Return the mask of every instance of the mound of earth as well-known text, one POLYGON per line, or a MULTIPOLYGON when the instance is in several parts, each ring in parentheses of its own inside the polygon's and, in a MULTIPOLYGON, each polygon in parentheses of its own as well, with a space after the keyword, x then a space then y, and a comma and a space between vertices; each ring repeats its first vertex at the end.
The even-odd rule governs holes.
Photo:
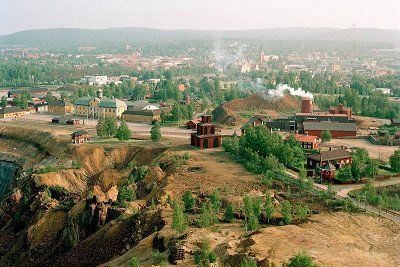
POLYGON ((300 102, 294 97, 290 95, 286 95, 281 98, 274 98, 264 99, 261 95, 257 94, 253 94, 245 98, 237 99, 225 103, 219 106, 212 112, 213 114, 214 121, 220 124, 241 124, 245 122, 237 113, 244 112, 251 112, 258 113, 266 111, 269 111, 269 113, 276 114, 274 111, 282 112, 283 111, 294 111, 300 109, 300 102))

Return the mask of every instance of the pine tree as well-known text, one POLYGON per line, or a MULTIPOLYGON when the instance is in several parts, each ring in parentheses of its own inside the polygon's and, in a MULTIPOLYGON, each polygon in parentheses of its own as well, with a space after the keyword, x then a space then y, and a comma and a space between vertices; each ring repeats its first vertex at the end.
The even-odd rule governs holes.
POLYGON ((221 203, 219 191, 217 189, 215 190, 214 190, 210 196, 210 201, 214 210, 218 213, 221 208, 221 203))
POLYGON ((258 229, 259 227, 258 219, 256 217, 254 213, 254 208, 252 199, 250 197, 246 196, 244 199, 244 203, 245 219, 245 225, 247 230, 249 231, 253 231, 258 229))
POLYGON ((173 219, 172 228, 179 232, 181 232, 185 231, 188 225, 187 223, 187 219, 184 213, 180 204, 174 201, 173 204, 173 219))
POLYGON ((224 221, 228 223, 232 222, 234 218, 234 210, 232 205, 228 205, 226 209, 225 208, 224 217, 224 221))
POLYGON ((265 208, 266 216, 268 224, 269 224, 271 219, 272 219, 274 212, 274 206, 272 202, 271 196, 269 195, 266 196, 265 208))
POLYGON ((290 224, 292 220, 292 209, 291 204, 290 202, 286 200, 281 205, 281 212, 283 216, 283 223, 286 224, 290 224))
POLYGON ((119 126, 117 130, 116 137, 117 137, 119 141, 126 141, 130 139, 131 137, 131 131, 125 121, 122 121, 120 126, 119 126))
POLYGON ((185 209, 186 211, 191 210, 194 208, 196 201, 194 197, 193 196, 191 191, 187 191, 183 194, 182 198, 183 204, 184 202, 185 209))
POLYGON ((152 141, 157 141, 161 140, 161 128, 159 123, 157 122, 156 121, 151 129, 150 133, 151 135, 150 137, 152 141))
POLYGON ((96 128, 97 136, 98 134, 99 138, 103 139, 107 137, 107 127, 104 119, 102 118, 100 118, 97 123, 96 128))

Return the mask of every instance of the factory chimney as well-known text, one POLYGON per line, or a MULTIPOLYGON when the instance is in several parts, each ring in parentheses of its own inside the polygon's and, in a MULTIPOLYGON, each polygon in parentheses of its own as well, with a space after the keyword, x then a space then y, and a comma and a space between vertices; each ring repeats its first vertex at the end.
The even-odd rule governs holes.
POLYGON ((313 113, 313 102, 311 98, 304 97, 302 98, 301 107, 301 113, 313 113))

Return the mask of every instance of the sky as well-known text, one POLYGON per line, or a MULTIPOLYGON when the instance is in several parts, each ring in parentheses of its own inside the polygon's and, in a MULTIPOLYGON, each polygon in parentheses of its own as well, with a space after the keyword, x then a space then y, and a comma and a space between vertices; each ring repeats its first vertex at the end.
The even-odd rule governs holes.
POLYGON ((366 27, 400 29, 400 0, 240 0, 90 0, 0 0, 0 34, 6 34, 28 29, 49 28, 97 28, 120 27, 148 27, 166 29, 253 29, 283 27, 328 27, 349 28, 354 24, 358 27, 366 27))

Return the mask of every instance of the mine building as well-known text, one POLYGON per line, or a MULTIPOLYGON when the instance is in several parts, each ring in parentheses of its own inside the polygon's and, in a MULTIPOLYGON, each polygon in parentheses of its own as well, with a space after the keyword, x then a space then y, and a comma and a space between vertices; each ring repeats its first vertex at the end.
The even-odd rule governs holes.
POLYGON ((191 145, 197 147, 201 149, 207 149, 212 148, 221 147, 222 141, 222 137, 220 134, 216 134, 215 131, 216 127, 214 126, 216 125, 211 122, 211 115, 202 115, 201 119, 201 123, 197 123, 197 132, 191 134, 191 145))
POLYGON ((348 123, 328 122, 304 122, 303 125, 303 131, 320 138, 322 137, 322 132, 326 131, 326 130, 330 132, 333 138, 343 137, 356 136, 357 132, 357 127, 355 123, 348 123))
POLYGON ((75 144, 80 144, 90 140, 91 138, 89 134, 85 131, 83 130, 79 130, 77 131, 72 133, 71 135, 72 143, 75 144))
POLYGON ((195 119, 189 120, 186 124, 186 129, 195 130, 197 129, 197 124, 201 122, 201 120, 197 118, 195 119))
POLYGON ((391 121, 391 125, 393 126, 400 127, 400 119, 398 119, 392 118, 391 121))

